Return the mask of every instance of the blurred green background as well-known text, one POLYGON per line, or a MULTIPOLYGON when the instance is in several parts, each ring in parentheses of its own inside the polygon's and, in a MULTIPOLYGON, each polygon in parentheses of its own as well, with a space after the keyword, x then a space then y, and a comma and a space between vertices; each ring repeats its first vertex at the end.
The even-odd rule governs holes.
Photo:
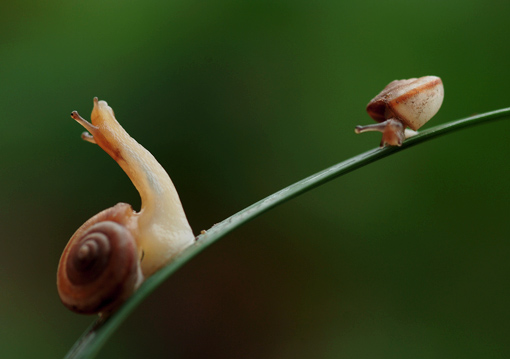
MULTIPOLYGON (((124 173, 101 149, 80 140, 81 127, 68 116, 75 109, 88 119, 94 95, 109 102, 125 129, 156 156, 174 179, 195 234, 289 184, 378 145, 380 134, 354 135, 354 125, 373 123, 364 110, 367 102, 392 80, 433 74, 442 77, 446 94, 442 109, 426 127, 509 105, 509 1, 490 0, 444 1, 172 1, 43 1, 0 2, 0 215, 2 265, 0 269, 0 354, 2 358, 61 358, 94 318, 73 314, 61 305, 55 287, 55 273, 60 254, 74 230, 95 213, 122 201, 139 208, 140 198, 124 173)), ((509 358, 510 303, 509 139, 510 121, 501 121, 442 137, 363 168, 280 206, 226 237, 189 262, 140 306, 100 353, 99 358, 454 358, 509 358)))

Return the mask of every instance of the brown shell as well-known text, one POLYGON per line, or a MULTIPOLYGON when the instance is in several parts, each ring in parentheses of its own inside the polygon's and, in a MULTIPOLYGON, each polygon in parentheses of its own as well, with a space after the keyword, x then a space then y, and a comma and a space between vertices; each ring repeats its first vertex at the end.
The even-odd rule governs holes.
POLYGON ((73 311, 84 314, 104 313, 110 311, 126 300, 136 289, 143 279, 140 267, 140 254, 130 226, 130 220, 135 215, 129 204, 120 203, 113 207, 101 212, 87 221, 76 232, 67 245, 60 259, 57 276, 57 285, 59 294, 63 304, 73 311))
POLYGON ((405 80, 394 80, 384 88, 384 90, 371 100, 367 106, 367 112, 376 122, 382 122, 390 118, 395 118, 400 120, 408 127, 414 130, 418 129, 422 126, 436 114, 442 103, 444 95, 444 91, 442 81, 439 77, 433 76, 425 76, 420 78, 413 78, 405 80))

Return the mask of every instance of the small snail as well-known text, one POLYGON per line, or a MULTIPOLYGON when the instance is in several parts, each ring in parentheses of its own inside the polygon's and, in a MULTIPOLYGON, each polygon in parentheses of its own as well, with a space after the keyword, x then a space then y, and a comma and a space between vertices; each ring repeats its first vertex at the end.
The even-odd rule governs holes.
POLYGON ((440 78, 435 76, 426 76, 419 78, 413 78, 405 80, 394 80, 384 88, 384 90, 371 100, 367 106, 367 112, 378 124, 363 126, 357 126, 354 132, 359 133, 371 131, 378 131, 383 133, 380 146, 388 145, 393 146, 401 146, 404 140, 416 134, 416 130, 420 128, 436 114, 441 106, 444 96, 444 90, 442 82, 440 78), (409 127, 412 131, 405 128, 409 127))
POLYGON ((73 235, 65 248, 60 260, 57 275, 57 286, 60 297, 65 306, 76 312, 87 314, 111 312, 131 295, 144 280, 166 264, 183 250, 194 242, 195 237, 189 225, 177 192, 167 173, 151 154, 131 137, 116 120, 113 111, 106 102, 95 98, 90 124, 75 111, 70 115, 88 131, 82 134, 82 138, 89 142, 97 144, 117 162, 130 178, 140 194, 142 202, 140 212, 135 212, 129 204, 120 203, 95 215, 83 224, 73 235))

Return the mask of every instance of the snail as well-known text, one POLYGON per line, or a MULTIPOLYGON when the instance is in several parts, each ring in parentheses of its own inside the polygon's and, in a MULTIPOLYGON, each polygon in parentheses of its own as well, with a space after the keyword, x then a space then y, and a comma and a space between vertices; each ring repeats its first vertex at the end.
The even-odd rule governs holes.
POLYGON ((439 77, 433 76, 425 76, 418 78, 413 78, 405 80, 394 80, 389 84, 375 97, 371 100, 367 106, 367 112, 378 124, 362 126, 357 126, 355 130, 357 134, 370 131, 378 131, 383 133, 380 146, 388 145, 393 146, 401 146, 403 141, 412 136, 417 134, 416 131, 432 118, 438 111, 443 101, 444 95, 444 90, 442 81, 439 77), (407 126, 412 130, 406 129, 407 126))
POLYGON ((170 178, 163 168, 151 154, 128 134, 117 121, 113 112, 106 102, 95 98, 90 124, 75 111, 70 115, 88 131, 81 134, 84 140, 98 145, 118 163, 134 184, 141 196, 141 208, 139 212, 134 211, 130 204, 120 203, 95 215, 84 223, 73 235, 66 246, 60 260, 57 273, 57 286, 61 300, 65 306, 76 312, 86 314, 103 314, 112 312, 130 296, 140 285, 146 279, 174 258, 186 248, 193 243, 195 239, 176 190, 170 178))

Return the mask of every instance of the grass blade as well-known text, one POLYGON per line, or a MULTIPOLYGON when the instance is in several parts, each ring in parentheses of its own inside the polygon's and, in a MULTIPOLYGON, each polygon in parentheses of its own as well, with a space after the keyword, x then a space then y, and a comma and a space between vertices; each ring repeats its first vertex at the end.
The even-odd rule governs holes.
POLYGON ((121 324, 139 304, 174 272, 208 246, 240 226, 267 211, 301 194, 347 173, 383 158, 434 138, 465 128, 510 116, 510 107, 454 121, 428 129, 405 141, 401 147, 389 147, 373 149, 337 164, 295 183, 275 193, 237 213, 214 226, 205 233, 198 236, 197 241, 171 263, 146 280, 142 285, 122 307, 109 318, 98 318, 85 332, 74 345, 65 358, 74 359, 93 358, 121 324))

